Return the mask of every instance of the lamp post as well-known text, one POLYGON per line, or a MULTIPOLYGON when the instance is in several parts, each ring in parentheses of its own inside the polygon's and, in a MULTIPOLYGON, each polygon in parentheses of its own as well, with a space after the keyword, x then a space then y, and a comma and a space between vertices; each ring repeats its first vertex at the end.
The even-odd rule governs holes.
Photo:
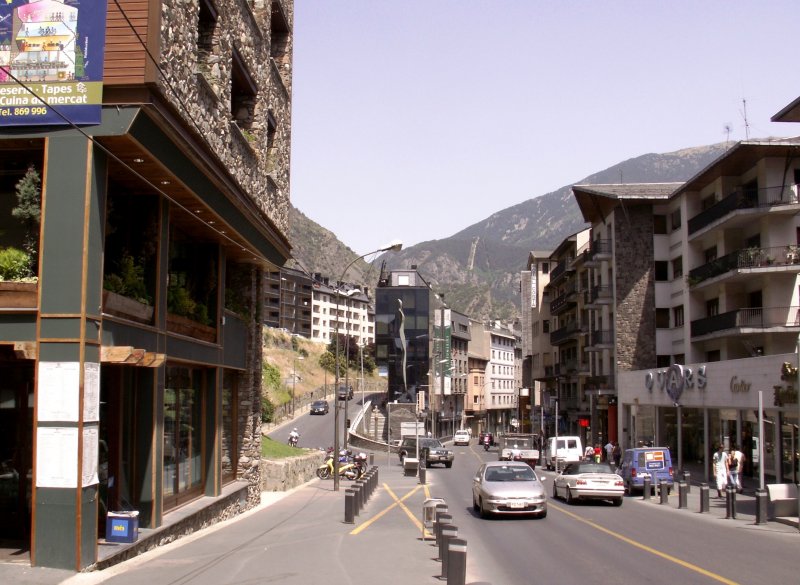
POLYGON ((397 242, 357 257, 346 266, 341 275, 337 283, 336 294, 336 328, 335 333, 336 337, 335 352, 335 377, 334 440, 334 451, 333 455, 334 471, 334 491, 339 491, 339 471, 339 399, 338 395, 339 389, 339 374, 340 376, 339 363, 340 359, 339 352, 339 309, 341 292, 340 287, 340 283, 344 281, 345 276, 350 267, 358 261, 372 254, 390 251, 398 251, 402 249, 402 243, 397 242))
POLYGON ((295 414, 295 391, 297 375, 296 372, 296 367, 297 361, 303 360, 305 358, 302 356, 297 356, 294 358, 293 365, 292 390, 292 417, 294 420, 295 414))

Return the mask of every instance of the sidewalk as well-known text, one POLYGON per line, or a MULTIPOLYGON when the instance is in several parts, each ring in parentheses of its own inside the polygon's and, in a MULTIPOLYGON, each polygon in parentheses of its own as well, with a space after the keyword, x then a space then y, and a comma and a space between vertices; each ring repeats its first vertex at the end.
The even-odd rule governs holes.
POLYGON ((203 573, 203 581, 208 583, 246 581, 252 577, 252 566, 269 566, 271 574, 281 576, 280 583, 287 585, 303 585, 324 578, 327 582, 357 585, 374 585, 376 574, 380 574, 382 585, 440 583, 441 564, 433 559, 439 555, 429 535, 426 543, 422 539, 421 513, 424 500, 430 497, 430 485, 422 486, 417 477, 405 477, 400 466, 380 466, 377 487, 352 525, 345 523, 345 490, 352 486, 352 482, 342 480, 339 492, 333 492, 333 482, 316 480, 287 493, 263 493, 263 502, 258 508, 104 570, 77 574, 71 571, 32 568, 27 564, 0 564, 0 582, 28 585, 92 585, 109 580, 113 583, 176 582, 186 576, 179 572, 203 573), (387 571, 387 566, 399 569, 387 571))

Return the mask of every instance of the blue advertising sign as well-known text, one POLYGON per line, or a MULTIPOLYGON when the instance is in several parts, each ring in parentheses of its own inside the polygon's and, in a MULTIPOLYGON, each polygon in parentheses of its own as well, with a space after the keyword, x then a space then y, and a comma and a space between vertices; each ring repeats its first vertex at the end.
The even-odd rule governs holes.
POLYGON ((1 0, 0 5, 0 126, 84 124, 100 124, 107 0, 1 0))

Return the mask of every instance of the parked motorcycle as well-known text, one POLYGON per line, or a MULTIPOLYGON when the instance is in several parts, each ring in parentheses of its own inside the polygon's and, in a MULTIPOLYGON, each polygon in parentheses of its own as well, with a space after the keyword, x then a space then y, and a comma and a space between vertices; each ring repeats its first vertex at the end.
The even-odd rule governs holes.
MULTIPOLYGON (((366 466, 360 461, 360 457, 353 457, 352 453, 342 450, 339 455, 339 476, 349 480, 356 480, 360 478, 366 466)), ((317 468, 316 475, 321 479, 327 479, 333 476, 334 472, 334 462, 332 453, 329 451, 324 463, 317 468)), ((366 454, 358 454, 363 455, 366 459, 366 454)))

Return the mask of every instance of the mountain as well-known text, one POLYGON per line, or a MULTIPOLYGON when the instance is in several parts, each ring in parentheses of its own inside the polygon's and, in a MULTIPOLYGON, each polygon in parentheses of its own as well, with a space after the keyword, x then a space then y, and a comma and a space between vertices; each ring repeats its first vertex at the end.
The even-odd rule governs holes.
MULTIPOLYGON (((420 243, 384 257, 388 269, 408 268, 414 264, 424 278, 432 284, 435 291, 443 293, 449 306, 474 318, 514 319, 520 313, 519 274, 525 267, 529 252, 533 250, 551 250, 566 237, 586 227, 572 194, 571 184, 505 209, 446 238, 420 243)), ((686 181, 722 154, 729 145, 721 143, 662 154, 649 153, 627 160, 577 181, 572 184, 594 184, 686 181)), ((335 235, 314 223, 298 211, 294 209, 291 236, 295 257, 313 272, 322 272, 334 280, 356 254, 336 239, 335 235)), ((374 287, 378 273, 369 272, 369 266, 363 262, 347 272, 347 280, 361 282, 355 275, 365 278, 366 286, 374 287)))

